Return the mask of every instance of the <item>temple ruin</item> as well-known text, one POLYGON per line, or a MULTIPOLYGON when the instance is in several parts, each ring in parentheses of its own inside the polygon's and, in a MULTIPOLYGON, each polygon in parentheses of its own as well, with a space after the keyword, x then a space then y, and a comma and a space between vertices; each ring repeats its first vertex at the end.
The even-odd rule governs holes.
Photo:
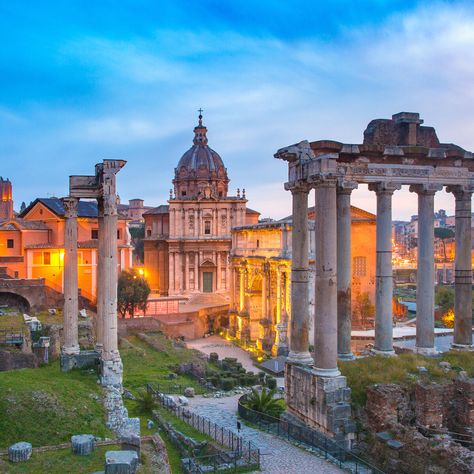
POLYGON ((365 131, 363 144, 345 144, 331 140, 305 141, 278 150, 274 157, 288 162, 288 181, 284 187, 293 194, 293 224, 291 288, 292 317, 290 335, 290 352, 285 374, 286 398, 289 415, 350 444, 354 429, 350 416, 350 391, 337 366, 338 357, 350 357, 351 325, 350 275, 351 263, 350 226, 350 193, 360 184, 366 184, 376 193, 377 205, 376 244, 376 312, 374 353, 389 356, 394 355, 392 313, 392 196, 403 185, 409 185, 412 192, 417 194, 419 222, 416 340, 416 352, 425 355, 435 355, 434 334, 434 195, 444 187, 454 195, 456 228, 455 283, 455 321, 453 349, 472 350, 471 251, 471 197, 474 190, 474 156, 457 145, 440 142, 433 127, 424 127, 418 113, 401 112, 388 119, 372 120, 365 131), (315 322, 314 333, 315 347, 314 362, 308 351, 308 305, 305 299, 308 293, 308 192, 315 189, 315 322))

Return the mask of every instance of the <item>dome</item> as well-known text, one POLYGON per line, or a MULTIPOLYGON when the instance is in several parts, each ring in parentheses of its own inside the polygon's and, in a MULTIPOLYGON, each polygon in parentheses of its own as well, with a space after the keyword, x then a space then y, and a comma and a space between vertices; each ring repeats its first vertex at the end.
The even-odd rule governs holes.
POLYGON ((219 154, 208 146, 207 129, 202 123, 202 115, 199 115, 199 123, 194 129, 195 136, 193 141, 193 145, 189 150, 184 153, 175 169, 175 177, 173 181, 176 198, 183 199, 226 198, 229 180, 227 176, 227 171, 219 154))

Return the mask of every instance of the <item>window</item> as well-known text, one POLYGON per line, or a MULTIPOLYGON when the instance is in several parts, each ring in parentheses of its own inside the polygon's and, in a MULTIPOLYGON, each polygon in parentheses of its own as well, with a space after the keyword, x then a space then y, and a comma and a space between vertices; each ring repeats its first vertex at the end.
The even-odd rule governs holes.
POLYGON ((210 235, 211 233, 211 221, 207 220, 205 221, 204 222, 204 234, 210 235))
POLYGON ((99 233, 98 229, 92 229, 91 232, 91 239, 95 240, 98 239, 98 231, 99 233))
POLYGON ((120 229, 117 229, 117 239, 120 239, 121 238, 121 234, 120 229))
POLYGON ((147 229, 147 237, 151 237, 152 233, 151 229, 147 229))
POLYGON ((49 252, 43 252, 43 264, 46 265, 51 265, 51 253, 49 252))
POLYGON ((354 257, 353 260, 353 272, 354 276, 362 277, 366 276, 366 258, 365 256, 361 256, 359 257, 354 257))
POLYGON ((14 240, 12 239, 7 239, 7 248, 14 248, 14 240))
POLYGON ((257 239, 256 243, 256 247, 259 248, 259 240, 257 239))
POLYGON ((14 278, 17 279, 19 278, 19 273, 20 272, 16 271, 14 273, 14 278))
POLYGON ((184 197, 185 197, 187 193, 185 192, 187 191, 183 190, 181 192, 181 196, 184 197))

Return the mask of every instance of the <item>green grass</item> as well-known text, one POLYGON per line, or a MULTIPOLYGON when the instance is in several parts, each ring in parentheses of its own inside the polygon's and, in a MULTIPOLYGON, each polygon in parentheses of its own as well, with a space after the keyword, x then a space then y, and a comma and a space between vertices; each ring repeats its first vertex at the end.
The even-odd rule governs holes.
POLYGON ((0 315, 0 329, 18 329, 22 330, 27 329, 23 319, 22 315, 16 312, 8 311, 6 314, 0 315))
POLYGON ((81 456, 73 454, 70 448, 37 453, 33 453, 30 459, 25 462, 15 463, 11 463, 5 460, 0 465, 0 471, 9 474, 31 474, 58 473, 79 474, 90 473, 100 470, 104 470, 106 451, 121 449, 120 446, 113 445, 96 447, 92 454, 88 456, 81 456))
POLYGON ((466 370, 470 377, 474 376, 474 357, 472 353, 463 353, 451 352, 438 359, 434 359, 412 354, 402 354, 397 357, 389 357, 377 356, 364 358, 353 361, 339 361, 339 367, 343 375, 347 377, 348 384, 352 390, 352 401, 357 405, 365 405, 367 386, 374 384, 385 384, 392 383, 409 386, 413 385, 418 380, 440 382, 452 380, 456 375, 460 368, 466 370), (446 374, 438 365, 441 360, 449 361, 454 368, 446 374), (422 366, 428 368, 428 374, 420 375, 417 366, 422 366))
POLYGON ((135 394, 138 390, 143 388, 147 382, 169 382, 194 387, 199 385, 196 380, 188 376, 179 375, 178 378, 171 381, 168 378, 169 373, 173 372, 172 367, 178 364, 190 361, 196 357, 196 352, 185 348, 173 348, 172 343, 161 334, 150 335, 163 345, 164 351, 158 351, 145 342, 142 341, 135 336, 131 336, 121 343, 120 351, 124 367, 124 386, 135 394))
POLYGON ((29 441, 35 446, 53 445, 69 441, 72 434, 89 433, 101 437, 110 437, 111 433, 106 428, 101 398, 102 390, 97 384, 97 375, 74 370, 68 373, 61 373, 58 361, 49 365, 35 369, 23 369, 4 372, 0 372, 0 447, 4 448, 18 441, 29 441))

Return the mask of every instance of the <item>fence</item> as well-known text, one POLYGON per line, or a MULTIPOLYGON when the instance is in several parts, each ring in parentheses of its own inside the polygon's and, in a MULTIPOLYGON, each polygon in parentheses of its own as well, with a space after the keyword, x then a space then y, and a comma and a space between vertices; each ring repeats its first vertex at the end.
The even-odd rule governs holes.
MULTIPOLYGON (((252 442, 246 441, 240 436, 236 435, 233 431, 218 425, 207 418, 194 413, 182 406, 177 405, 173 399, 158 390, 156 384, 146 384, 146 388, 149 393, 152 393, 162 406, 173 412, 173 414, 200 432, 210 437, 219 444, 228 448, 234 455, 234 465, 240 464, 240 468, 243 460, 246 468, 260 469, 260 451, 252 442)), ((194 458, 193 463, 200 463, 199 458, 194 458)))
POLYGON ((20 331, 16 329, 1 329, 0 332, 0 344, 17 345, 19 345, 23 344, 24 337, 22 331, 20 331))
MULTIPOLYGON (((168 383, 162 382, 152 384, 153 391, 165 394, 183 395, 185 390, 190 385, 184 385, 176 383, 170 382, 168 383)), ((193 386, 196 395, 202 395, 213 391, 198 380, 199 386, 193 386)))
POLYGON ((247 395, 243 395, 239 400, 238 405, 238 413, 240 417, 256 425, 262 430, 276 435, 289 441, 304 445, 315 450, 326 459, 330 460, 340 467, 357 474, 383 474, 383 471, 359 457, 356 453, 347 449, 329 437, 318 431, 302 425, 294 423, 284 419, 279 419, 271 416, 251 409, 245 406, 242 402, 245 402, 247 395))

